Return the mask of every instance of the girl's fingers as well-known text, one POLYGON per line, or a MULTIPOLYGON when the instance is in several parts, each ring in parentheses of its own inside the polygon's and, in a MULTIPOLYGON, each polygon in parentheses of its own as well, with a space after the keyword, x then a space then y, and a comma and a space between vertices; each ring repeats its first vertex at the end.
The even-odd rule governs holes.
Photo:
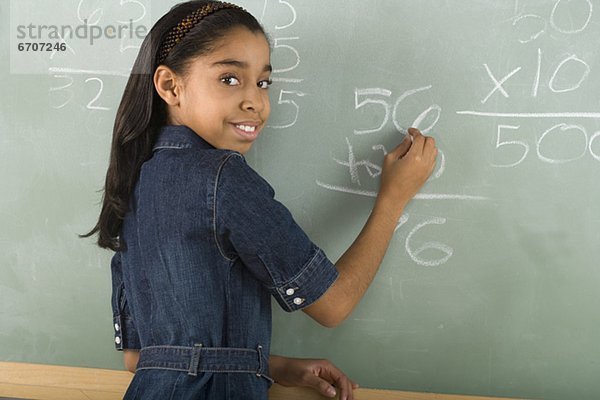
POLYGON ((436 148, 435 141, 435 139, 431 137, 427 137, 425 141, 423 149, 423 153, 424 155, 433 153, 436 148))
POLYGON ((405 136, 403 141, 393 150, 389 154, 389 159, 393 161, 397 160, 403 157, 410 152, 417 155, 421 155, 425 144, 425 138, 418 129, 414 128, 409 128, 408 132, 405 136))
POLYGON ((337 391, 332 384, 316 375, 310 374, 306 379, 306 385, 313 388, 319 392, 324 396, 329 397, 336 397, 337 391))
MULTIPOLYGON (((322 381, 318 383, 321 388, 325 388, 323 382, 332 383, 335 387, 340 400, 354 400, 353 391, 353 387, 355 384, 340 370, 332 364, 328 362, 323 369, 321 369, 318 377, 317 378, 322 381)), ((324 395, 327 392, 320 390, 324 395)))
POLYGON ((437 155, 437 150, 435 140, 433 137, 427 136, 422 135, 420 131, 414 128, 409 128, 409 133, 414 137, 413 142, 410 151, 414 151, 414 154, 418 157, 422 157, 426 160, 434 159, 437 155))
POLYGON ((423 152, 423 148, 425 144, 426 137, 422 135, 418 129, 414 128, 409 128, 408 133, 412 139, 412 144, 408 152, 412 154, 417 156, 421 156, 423 152))
POLYGON ((410 134, 407 134, 402 142, 397 146, 389 153, 391 159, 396 160, 402 158, 409 150, 412 144, 412 140, 410 134))

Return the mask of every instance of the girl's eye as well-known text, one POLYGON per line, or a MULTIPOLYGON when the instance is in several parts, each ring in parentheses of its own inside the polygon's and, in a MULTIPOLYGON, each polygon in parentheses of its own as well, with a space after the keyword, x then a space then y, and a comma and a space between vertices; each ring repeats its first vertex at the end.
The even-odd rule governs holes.
POLYGON ((259 88, 264 89, 268 89, 271 84, 272 84, 272 80, 270 79, 266 79, 268 80, 263 80, 258 83, 259 88))
POLYGON ((221 82, 222 82, 227 85, 231 86, 235 86, 240 84, 240 81, 234 76, 226 76, 221 78, 221 82))

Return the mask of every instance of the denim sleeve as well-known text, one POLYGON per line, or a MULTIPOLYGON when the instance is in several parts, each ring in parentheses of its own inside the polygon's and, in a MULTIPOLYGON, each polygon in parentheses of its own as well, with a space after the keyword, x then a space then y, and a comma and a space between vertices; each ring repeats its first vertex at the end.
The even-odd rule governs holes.
POLYGON ((115 346, 117 350, 132 349, 140 349, 141 345, 135 325, 134 321, 130 314, 127 299, 125 288, 122 275, 121 260, 121 255, 118 251, 113 257, 111 263, 112 287, 112 293, 111 304, 112 302, 114 338, 115 346))
POLYGON ((233 153, 221 164, 215 189, 214 212, 216 241, 223 256, 232 260, 238 257, 259 281, 266 287, 279 303, 283 310, 290 312, 306 307, 321 297, 338 277, 338 271, 321 249, 314 244, 297 224, 287 208, 274 199, 274 192, 271 186, 252 169, 239 153, 233 153))

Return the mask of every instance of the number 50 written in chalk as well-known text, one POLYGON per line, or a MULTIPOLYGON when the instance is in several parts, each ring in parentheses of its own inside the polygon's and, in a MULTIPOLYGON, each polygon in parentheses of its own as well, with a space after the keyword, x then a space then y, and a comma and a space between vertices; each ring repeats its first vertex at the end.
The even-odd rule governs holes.
POLYGON ((441 115, 442 110, 439 105, 433 104, 417 116, 413 123, 407 126, 402 126, 399 120, 399 110, 402 103, 410 97, 424 91, 430 90, 432 85, 422 87, 405 91, 392 104, 392 91, 382 88, 371 88, 355 89, 355 110, 368 106, 376 107, 381 107, 384 111, 381 123, 376 128, 362 129, 355 129, 353 134, 362 135, 377 133, 384 129, 391 117, 396 128, 400 132, 405 132, 407 127, 414 127, 419 129, 425 134, 429 133, 436 125, 441 115), (433 120, 428 126, 424 127, 419 126, 430 116, 428 115, 433 114, 433 120))

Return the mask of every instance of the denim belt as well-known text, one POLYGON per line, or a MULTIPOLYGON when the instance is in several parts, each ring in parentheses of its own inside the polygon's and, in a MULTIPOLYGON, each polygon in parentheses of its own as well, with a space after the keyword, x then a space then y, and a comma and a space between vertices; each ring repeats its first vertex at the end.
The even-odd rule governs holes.
POLYGON ((262 346, 258 345, 257 349, 204 347, 199 344, 193 347, 171 346, 151 346, 142 348, 136 370, 155 369, 172 370, 186 372, 192 376, 197 376, 201 372, 226 373, 253 373, 272 382, 271 378, 264 374, 267 361, 264 357, 262 346))

